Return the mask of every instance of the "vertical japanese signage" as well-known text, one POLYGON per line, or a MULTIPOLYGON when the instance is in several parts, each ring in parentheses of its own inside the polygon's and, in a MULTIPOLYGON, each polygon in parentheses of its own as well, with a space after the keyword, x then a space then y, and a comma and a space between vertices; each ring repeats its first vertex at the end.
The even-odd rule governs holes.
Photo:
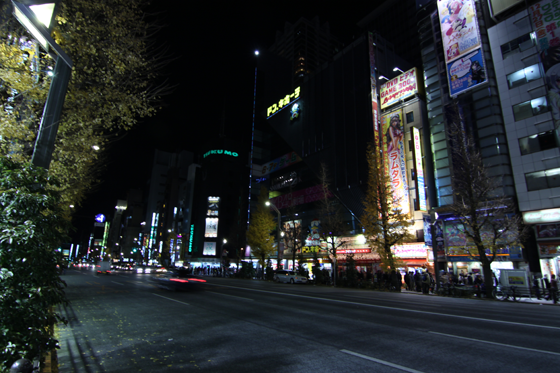
POLYGON ((383 135, 383 160, 385 164, 385 169, 388 174, 391 183, 393 194, 393 198, 395 202, 400 208, 402 213, 407 214, 410 212, 408 187, 406 175, 406 164, 404 142, 404 130, 402 120, 402 110, 400 109, 389 113, 381 118, 383 135))
POLYGON ((377 96, 377 83, 375 69, 375 55, 374 46, 373 35, 370 31, 368 34, 369 57, 370 61, 370 79, 371 89, 372 111, 373 122, 374 138, 375 144, 377 147, 380 143, 379 126, 379 120, 378 116, 379 114, 377 96))
POLYGON ((416 176, 416 185, 418 206, 420 211, 426 211, 426 203, 425 186, 423 170, 422 161, 422 150, 419 130, 415 127, 412 128, 412 133, 414 145, 414 153, 416 176))
POLYGON ((487 78, 484 67, 484 60, 482 52, 482 47, 476 15, 476 10, 474 0, 438 0, 438 12, 440 21, 442 40, 442 44, 447 65, 447 73, 451 96, 457 95, 486 82, 487 78))
POLYGON ((558 53, 560 53, 560 5, 558 1, 552 0, 543 0, 529 7, 530 15, 537 41, 537 46, 540 51, 541 59, 546 75, 548 90, 549 105, 552 107, 552 113, 555 123, 556 130, 558 135, 558 128, 560 124, 560 62, 558 58, 558 53))

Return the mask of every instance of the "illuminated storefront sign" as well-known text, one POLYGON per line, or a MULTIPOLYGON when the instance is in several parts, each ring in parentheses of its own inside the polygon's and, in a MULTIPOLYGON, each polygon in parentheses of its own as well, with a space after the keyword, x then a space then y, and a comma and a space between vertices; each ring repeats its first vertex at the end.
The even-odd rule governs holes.
POLYGON ((404 131, 402 121, 402 111, 400 109, 389 113, 382 117, 382 131, 386 135, 382 137, 383 141, 383 159, 385 163, 385 168, 390 180, 392 188, 394 201, 399 207, 404 215, 410 213, 408 185, 406 175, 406 164, 404 142, 404 131))
POLYGON ((221 155, 226 155, 234 157, 238 157, 238 153, 236 152, 229 151, 229 150, 218 149, 216 150, 211 150, 207 152, 203 155, 203 158, 205 158, 210 155, 216 154, 221 155))
POLYGON ((414 144, 414 155, 415 159, 416 179, 416 183, 417 197, 419 206, 419 210, 426 211, 426 199, 424 178, 422 162, 422 149, 420 139, 420 135, 419 131, 416 127, 412 127, 412 132, 414 144))
POLYGON ((381 85, 380 90, 381 109, 386 108, 418 93, 418 88, 417 69, 413 68, 381 85))
POLYGON ((346 254, 363 253, 370 253, 371 251, 371 249, 342 249, 340 250, 336 250, 336 253, 339 254, 346 254))
POLYGON ((280 111, 296 101, 300 98, 300 87, 297 87, 292 94, 287 94, 287 95, 279 100, 278 103, 275 103, 269 107, 268 106, 267 113, 267 119, 278 113, 280 111))
POLYGON ((100 223, 104 223, 106 219, 104 215, 102 214, 97 214, 95 217, 95 221, 100 223))
POLYGON ((523 219, 526 224, 534 224, 545 223, 560 222, 560 208, 555 209, 539 210, 540 211, 523 212, 523 219))
POLYGON ((205 238, 206 237, 217 237, 218 225, 218 218, 206 218, 205 238))
POLYGON ((218 216, 219 214, 219 207, 220 197, 210 197, 212 196, 208 197, 208 205, 207 216, 218 216))
POLYGON ((192 249, 194 236, 194 225, 191 225, 190 229, 189 242, 189 253, 192 253, 192 249))
POLYGON ((424 244, 404 244, 402 245, 396 245, 392 247, 392 251, 394 255, 400 258, 427 258, 427 246, 424 244))

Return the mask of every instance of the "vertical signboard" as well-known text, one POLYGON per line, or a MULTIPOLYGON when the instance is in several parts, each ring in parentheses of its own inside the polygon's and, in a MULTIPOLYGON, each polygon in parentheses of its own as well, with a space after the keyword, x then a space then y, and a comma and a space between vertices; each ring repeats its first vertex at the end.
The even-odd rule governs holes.
POLYGON ((406 175, 406 164, 404 142, 404 130, 402 120, 402 110, 400 109, 391 112, 381 118, 383 135, 383 160, 386 166, 385 169, 389 176, 393 192, 394 201, 399 205, 402 213, 407 214, 410 212, 408 187, 406 175))
POLYGON ((548 90, 548 98, 555 124, 557 140, 560 139, 559 129, 560 123, 560 62, 558 58, 560 51, 560 28, 558 25, 560 21, 560 4, 554 0, 544 0, 530 6, 529 9, 531 21, 537 38, 537 48, 539 49, 542 63, 545 71, 548 90))
POLYGON ((457 95, 475 87, 480 84, 487 82, 482 51, 482 47, 474 0, 438 0, 438 11, 441 29, 442 44, 447 65, 447 73, 451 96, 457 95))
POLYGON ((370 79, 371 89, 372 111, 373 122, 374 138, 375 145, 379 146, 380 142, 379 129, 379 120, 378 116, 379 114, 377 96, 377 83, 375 69, 375 55, 374 46, 373 35, 370 31, 368 34, 369 57, 370 61, 370 79))
POLYGON ((418 207, 420 211, 426 211, 426 201, 425 186, 423 170, 422 161, 422 151, 420 138, 420 134, 418 128, 414 127, 412 129, 412 134, 414 145, 414 152, 415 165, 416 177, 416 184, 418 207))

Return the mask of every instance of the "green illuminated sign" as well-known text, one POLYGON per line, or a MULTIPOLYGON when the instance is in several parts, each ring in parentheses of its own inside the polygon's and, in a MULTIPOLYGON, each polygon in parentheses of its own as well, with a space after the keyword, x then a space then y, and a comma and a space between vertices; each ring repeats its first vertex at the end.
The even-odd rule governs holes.
POLYGON ((203 155, 203 158, 205 158, 210 155, 215 154, 219 154, 228 155, 234 157, 238 157, 238 153, 227 150, 220 149, 218 150, 211 150, 207 152, 203 155))
POLYGON ((298 99, 299 99, 300 95, 300 87, 297 87, 292 94, 287 94, 287 95, 279 100, 278 103, 275 103, 269 107, 268 106, 267 113, 267 119, 269 118, 298 99))

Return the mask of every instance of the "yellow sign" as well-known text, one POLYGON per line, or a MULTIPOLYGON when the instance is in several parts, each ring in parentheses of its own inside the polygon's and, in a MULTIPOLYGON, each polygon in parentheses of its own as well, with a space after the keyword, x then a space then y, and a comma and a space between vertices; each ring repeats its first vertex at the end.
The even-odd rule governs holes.
POLYGON ((275 103, 269 107, 268 106, 267 113, 267 119, 274 115, 275 114, 279 111, 286 107, 290 104, 298 99, 299 99, 300 93, 300 87, 297 87, 292 94, 287 94, 287 95, 279 100, 278 103, 275 103))
POLYGON ((397 103, 406 98, 414 96, 418 91, 419 88, 417 83, 418 81, 417 72, 416 68, 413 68, 391 80, 388 81, 380 86, 380 103, 382 109, 397 103))

